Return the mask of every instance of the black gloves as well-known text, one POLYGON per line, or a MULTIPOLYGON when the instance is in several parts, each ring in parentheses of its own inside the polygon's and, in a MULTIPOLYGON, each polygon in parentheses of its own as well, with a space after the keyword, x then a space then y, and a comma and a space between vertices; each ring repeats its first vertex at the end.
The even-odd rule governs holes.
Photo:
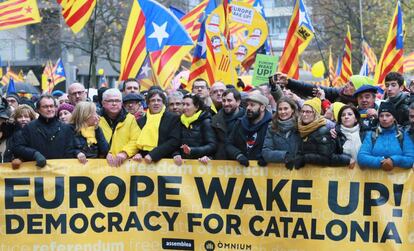
POLYGON ((44 167, 46 164, 46 158, 39 152, 35 152, 34 157, 34 158, 36 162, 36 166, 40 167, 44 167))
POLYGON ((291 170, 294 168, 299 169, 305 166, 305 163, 304 158, 302 155, 298 155, 294 156, 288 153, 287 153, 285 157, 285 167, 290 170, 291 170))
POLYGON ((257 162, 259 166, 263 167, 267 166, 267 162, 262 158, 259 158, 258 162, 257 162))
POLYGON ((242 165, 246 167, 250 166, 249 165, 249 161, 247 157, 242 154, 239 154, 237 157, 237 161, 242 165))

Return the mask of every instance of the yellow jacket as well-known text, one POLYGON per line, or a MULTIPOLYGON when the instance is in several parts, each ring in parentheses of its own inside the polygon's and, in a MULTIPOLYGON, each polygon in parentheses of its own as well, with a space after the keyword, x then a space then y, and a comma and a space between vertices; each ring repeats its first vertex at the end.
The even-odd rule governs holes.
POLYGON ((114 133, 112 133, 112 129, 104 117, 101 117, 99 124, 103 131, 105 138, 110 145, 109 153, 115 155, 123 151, 127 153, 128 157, 134 156, 138 151, 136 144, 136 142, 140 134, 141 130, 138 126, 134 116, 128 113, 125 119, 117 124, 114 133), (112 136, 112 142, 110 141, 112 136))

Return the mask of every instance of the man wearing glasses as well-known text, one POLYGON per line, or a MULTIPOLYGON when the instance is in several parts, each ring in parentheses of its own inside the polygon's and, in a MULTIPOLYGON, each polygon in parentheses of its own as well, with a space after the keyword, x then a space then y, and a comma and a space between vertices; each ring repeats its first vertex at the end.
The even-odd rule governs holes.
POLYGON ((87 99, 86 91, 84 86, 82 84, 78 83, 72 83, 68 88, 68 96, 70 104, 71 104, 74 106, 76 106, 76 104, 82 101, 86 101, 87 99))
POLYGON ((110 166, 119 167, 126 159, 135 155, 138 150, 136 143, 141 130, 139 128, 133 115, 128 113, 122 106, 122 93, 116 88, 107 89, 103 94, 103 98, 102 105, 103 105, 102 114, 99 125, 102 129, 105 137, 110 146, 109 152, 106 158, 110 166))
POLYGON ((67 125, 59 121, 56 116, 57 102, 51 95, 47 94, 41 96, 36 104, 36 108, 39 115, 38 119, 35 120, 30 123, 21 130, 21 134, 17 137, 16 144, 12 151, 15 156, 26 161, 31 161, 35 160, 38 167, 44 167, 47 163, 47 159, 56 159, 73 158, 75 157, 74 152, 73 140, 74 136, 73 130, 67 125))

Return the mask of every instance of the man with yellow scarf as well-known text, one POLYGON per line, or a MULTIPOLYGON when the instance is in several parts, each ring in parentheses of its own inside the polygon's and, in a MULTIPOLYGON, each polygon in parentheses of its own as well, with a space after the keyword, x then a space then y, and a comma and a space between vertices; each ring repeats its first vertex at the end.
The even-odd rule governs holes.
POLYGON ((136 142, 137 147, 139 151, 133 158, 135 160, 140 162, 143 158, 146 163, 156 162, 163 158, 171 158, 172 154, 180 145, 180 133, 181 133, 179 121, 179 116, 173 113, 166 111, 166 96, 160 89, 151 89, 147 95, 146 100, 148 107, 148 111, 145 116, 138 120, 138 124, 141 129, 141 132, 136 142))

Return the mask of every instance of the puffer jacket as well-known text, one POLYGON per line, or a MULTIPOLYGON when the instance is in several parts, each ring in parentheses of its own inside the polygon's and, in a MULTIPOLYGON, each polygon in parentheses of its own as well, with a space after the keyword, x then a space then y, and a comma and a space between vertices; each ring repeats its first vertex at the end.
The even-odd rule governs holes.
POLYGON ((203 111, 197 120, 190 124, 189 129, 182 124, 181 133, 181 144, 187 144, 191 149, 190 154, 185 154, 181 149, 173 154, 175 156, 180 155, 185 159, 196 159, 201 157, 206 156, 212 157, 216 150, 217 146, 217 142, 215 133, 211 125, 211 115, 209 112, 203 111))
POLYGON ((299 152, 303 157, 304 162, 307 164, 312 164, 326 166, 345 166, 349 164, 351 160, 351 156, 346 154, 340 154, 337 148, 335 140, 331 137, 330 130, 325 126, 321 126, 306 137, 301 139, 302 141, 299 152))
POLYGON ((391 158, 394 166, 405 168, 412 168, 414 161, 414 144, 407 132, 402 132, 402 148, 397 135, 399 131, 395 125, 386 129, 379 127, 375 132, 368 132, 358 154, 358 162, 359 166, 368 168, 381 169, 381 161, 385 158, 391 158), (375 138, 375 143, 373 146, 373 138, 375 138), (371 135, 376 133, 376 136, 371 135))
POLYGON ((141 131, 136 121, 134 116, 128 113, 123 109, 122 109, 116 121, 112 121, 104 113, 101 118, 99 124, 104 134, 106 140, 110 146, 109 153, 115 155, 121 152, 126 152, 129 157, 131 157, 137 153, 138 149, 136 143, 138 137, 141 131))
POLYGON ((101 128, 97 127, 95 130, 95 137, 97 141, 97 143, 96 144, 88 145, 87 140, 85 137, 83 137, 81 133, 77 133, 76 134, 74 125, 71 125, 72 130, 73 130, 75 135, 74 139, 75 155, 76 156, 81 152, 85 154, 86 158, 105 158, 109 150, 109 145, 107 141, 106 140, 101 128))
POLYGON ((262 152, 264 160, 268 163, 284 163, 287 161, 296 157, 299 146, 301 142, 301 138, 297 130, 292 130, 285 133, 278 131, 277 132, 273 131, 272 127, 273 126, 269 125, 265 138, 263 146, 263 150, 262 152))
POLYGON ((397 112, 396 119, 399 125, 404 126, 406 126, 409 122, 409 105, 410 105, 409 101, 409 97, 407 93, 406 93, 401 92, 397 97, 392 98, 388 98, 388 101, 394 104, 394 106, 397 112))

